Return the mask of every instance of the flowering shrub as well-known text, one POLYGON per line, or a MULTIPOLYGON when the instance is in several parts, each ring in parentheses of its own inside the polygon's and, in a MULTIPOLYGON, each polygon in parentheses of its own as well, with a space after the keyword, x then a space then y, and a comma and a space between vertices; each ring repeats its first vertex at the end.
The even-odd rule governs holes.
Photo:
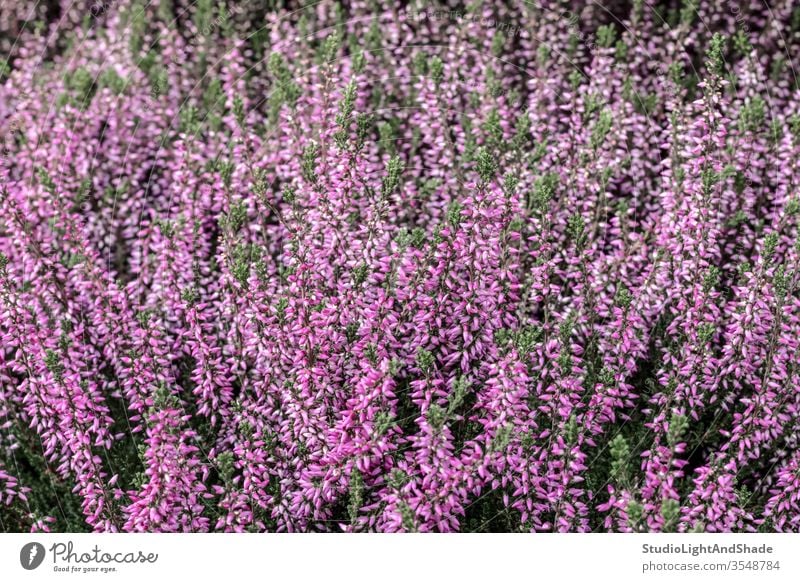
POLYGON ((0 72, 0 126, 4 146, 0 189, 0 531, 419 531, 800 531, 800 273, 800 98, 790 56, 800 50, 800 10, 790 3, 645 2, 412 2, 406 7, 384 0, 321 3, 193 0, 20 0, 0 9, 0 46, 8 57, 0 72))

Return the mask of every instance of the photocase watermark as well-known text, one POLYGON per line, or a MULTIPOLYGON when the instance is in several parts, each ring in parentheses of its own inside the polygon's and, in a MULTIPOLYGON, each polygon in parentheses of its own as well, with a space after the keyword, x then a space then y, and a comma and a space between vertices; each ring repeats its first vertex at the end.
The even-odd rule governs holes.
POLYGON ((733 0, 728 0, 727 4, 730 12, 734 17, 738 28, 746 34, 750 34, 750 28, 747 22, 747 15, 740 9, 740 3, 733 0))
POLYGON ((580 15, 568 9, 564 9, 556 13, 555 19, 565 21, 567 25, 567 32, 572 35, 577 42, 583 44, 586 49, 593 54, 598 47, 597 34, 590 34, 583 31, 580 26, 580 15))
POLYGON ((218 28, 227 25, 232 16, 238 16, 243 14, 247 11, 245 7, 234 3, 234 5, 230 7, 221 4, 216 18, 205 23, 201 27, 199 31, 203 36, 209 36, 218 28))
POLYGON ((100 0, 102 1, 97 1, 90 6, 90 13, 93 18, 99 18, 106 14, 111 7, 115 2, 115 0, 100 0))
POLYGON ((515 36, 520 33, 521 27, 509 21, 504 21, 496 19, 483 17, 466 11, 452 10, 422 9, 424 10, 410 10, 407 14, 407 19, 418 22, 429 21, 470 22, 475 22, 482 26, 489 28, 495 28, 501 31, 508 36, 515 36))
POLYGON ((37 542, 31 542, 24 545, 20 551, 20 565, 26 570, 33 570, 41 566, 45 561, 46 557, 50 556, 53 571, 63 573, 110 573, 118 571, 121 566, 155 564, 159 558, 159 554, 140 550, 128 551, 107 551, 96 544, 88 550, 76 548, 72 541, 64 543, 60 542, 53 543, 47 551, 42 544, 37 542))
POLYGON ((26 570, 33 570, 39 567, 44 560, 46 554, 44 546, 37 542, 32 542, 24 545, 20 552, 20 565, 26 570))
MULTIPOLYGON (((16 111, 9 120, 6 128, 0 128, 0 166, 5 166, 12 152, 8 144, 9 141, 13 141, 18 133, 23 133, 24 128, 23 115, 16 111)), ((26 91, 19 92, 19 101, 25 101, 30 98, 30 94, 26 91)))

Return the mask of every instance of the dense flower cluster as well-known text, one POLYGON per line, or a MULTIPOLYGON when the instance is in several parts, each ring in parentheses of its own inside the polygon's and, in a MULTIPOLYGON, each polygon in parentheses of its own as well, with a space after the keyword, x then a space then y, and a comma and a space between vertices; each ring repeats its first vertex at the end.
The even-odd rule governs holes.
POLYGON ((790 56, 800 54, 800 9, 791 2, 562 2, 330 0, 314 3, 244 0, 17 0, 0 8, 0 146, 0 531, 419 531, 800 531, 800 242, 800 92, 790 56))

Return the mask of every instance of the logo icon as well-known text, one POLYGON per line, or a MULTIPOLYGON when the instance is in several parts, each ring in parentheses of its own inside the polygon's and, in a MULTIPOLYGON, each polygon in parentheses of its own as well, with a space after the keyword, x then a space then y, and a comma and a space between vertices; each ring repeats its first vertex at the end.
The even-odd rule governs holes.
POLYGON ((45 549, 42 544, 35 542, 24 544, 20 552, 20 562, 23 568, 27 570, 33 570, 40 566, 45 557, 45 549))

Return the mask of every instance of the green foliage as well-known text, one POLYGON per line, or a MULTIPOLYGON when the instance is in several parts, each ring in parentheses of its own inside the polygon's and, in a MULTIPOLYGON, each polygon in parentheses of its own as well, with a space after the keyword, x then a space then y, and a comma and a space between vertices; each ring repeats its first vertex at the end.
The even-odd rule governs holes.
POLYGON ((426 375, 432 371, 435 361, 434 355, 430 351, 420 348, 417 353, 416 358, 416 363, 419 369, 426 375))
POLYGON ((713 323, 709 322, 703 322, 698 325, 697 333, 698 339, 701 345, 705 345, 712 341, 716 332, 716 327, 713 323))
POLYGON ((574 214, 569 217, 567 228, 567 233, 569 237, 579 249, 585 245, 587 237, 585 220, 581 214, 574 214))
POLYGON ((609 446, 612 460, 611 465, 611 479, 618 485, 624 488, 631 485, 632 472, 631 469, 631 449, 625 437, 620 432, 611 441, 609 446))
POLYGON ((394 193, 399 188, 404 167, 401 160, 397 155, 389 159, 386 169, 386 174, 382 182, 382 196, 385 198, 394 193))
POLYGON ((662 531, 666 533, 675 532, 680 518, 680 504, 677 500, 671 499, 667 499, 662 502, 661 511, 661 515, 664 520, 662 531))
POLYGON ((301 90, 295 81, 293 74, 283 56, 278 53, 272 53, 269 58, 268 65, 269 71, 273 78, 274 83, 272 92, 269 98, 271 118, 276 121, 281 107, 285 104, 290 107, 294 107, 301 94, 301 90))
POLYGON ((359 511, 364 502, 364 484, 362 475, 357 469, 353 469, 350 474, 349 493, 348 514, 350 518, 351 525, 355 525, 357 521, 359 511))
POLYGON ((443 428, 447 420, 447 415, 445 409, 436 404, 431 404, 426 415, 427 420, 431 427, 437 432, 443 428))
POLYGON ((353 268, 353 279, 354 283, 357 287, 362 285, 366 281, 369 274, 369 265, 363 263, 353 268))
POLYGON ((497 163, 493 156, 484 148, 480 148, 478 151, 476 161, 476 169, 480 178, 483 183, 487 183, 493 179, 497 171, 497 163))
POLYGON ((628 521, 628 525, 635 531, 642 531, 644 524, 644 508, 641 503, 631 499, 627 505, 626 510, 628 521))
POLYGON ((628 289, 624 287, 620 287, 617 291, 615 298, 615 303, 624 310, 627 311, 630 307, 634 298, 628 289))
POLYGON ((64 366, 61 359, 61 355, 57 352, 53 350, 47 350, 45 357, 45 364, 47 368, 58 382, 63 381, 64 366))
POLYGON ((779 236, 777 232, 773 232, 768 234, 767 234, 765 238, 761 255, 764 262, 769 263, 773 257, 775 253, 779 240, 779 236))
POLYGON ((706 63, 709 73, 718 77, 722 77, 724 72, 724 66, 725 62, 724 57, 726 49, 727 40, 721 33, 715 33, 712 38, 708 49, 706 63))
POLYGON ((227 451, 220 454, 216 459, 217 470, 223 482, 229 486, 232 484, 233 476, 235 471, 234 460, 234 453, 227 451))
POLYGON ((378 436, 384 435, 395 423, 395 418, 389 411, 381 410, 376 415, 374 421, 375 431, 378 436))
POLYGON ((674 448, 682 440, 689 425, 689 419, 683 415, 673 414, 670 420, 667 437, 667 441, 670 447, 674 448))
POLYGON ((301 165, 303 178, 310 183, 316 185, 318 181, 316 170, 320 149, 316 143, 312 143, 305 147, 303 151, 301 165))
POLYGON ((463 205, 457 201, 453 201, 450 205, 447 212, 447 221, 451 228, 456 229, 458 228, 460 224, 462 219, 462 215, 463 205))
POLYGON ((754 132, 760 130, 764 125, 766 117, 766 104, 763 98, 757 95, 741 106, 739 123, 742 130, 754 132))
POLYGON ((240 230, 247 221, 248 217, 248 211, 246 202, 242 199, 231 204, 229 212, 221 216, 219 222, 222 227, 230 229, 230 231, 235 233, 240 230))
POLYGON ((616 30, 612 24, 600 26, 597 31, 597 44, 603 48, 610 48, 616 43, 617 37, 616 30))
POLYGON ((596 123, 593 128, 590 140, 591 147, 595 150, 602 146, 611 131, 613 123, 613 118, 611 112, 607 109, 602 111, 596 123))
POLYGON ((433 56, 430 60, 428 68, 432 80, 439 86, 443 80, 444 76, 444 65, 442 60, 437 56, 433 56))

